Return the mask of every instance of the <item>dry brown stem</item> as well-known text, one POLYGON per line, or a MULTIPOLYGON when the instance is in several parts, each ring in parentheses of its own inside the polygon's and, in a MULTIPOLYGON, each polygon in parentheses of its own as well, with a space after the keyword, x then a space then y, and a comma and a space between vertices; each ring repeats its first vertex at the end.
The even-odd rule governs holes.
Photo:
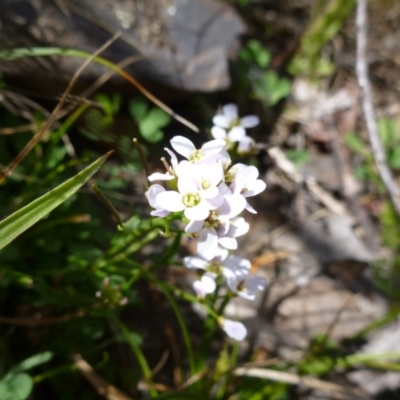
POLYGON ((388 165, 386 160, 385 151, 379 136, 375 114, 371 84, 368 76, 366 50, 367 46, 367 0, 357 0, 356 24, 357 34, 357 46, 356 69, 358 83, 361 89, 361 99, 364 117, 371 147, 374 159, 377 169, 379 175, 388 192, 396 212, 400 217, 400 190, 388 165))

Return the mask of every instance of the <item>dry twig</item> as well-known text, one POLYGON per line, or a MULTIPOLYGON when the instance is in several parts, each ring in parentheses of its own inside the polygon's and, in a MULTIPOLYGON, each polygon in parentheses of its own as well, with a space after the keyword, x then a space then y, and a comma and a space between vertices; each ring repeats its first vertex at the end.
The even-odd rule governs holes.
POLYGON ((132 398, 128 396, 102 378, 82 357, 80 354, 75 354, 73 357, 75 364, 77 368, 84 377, 95 389, 98 394, 104 397, 108 400, 132 400, 132 398))
POLYGON ((252 368, 245 368, 241 367, 234 370, 234 375, 239 376, 245 376, 271 380, 273 381, 284 382, 295 385, 301 385, 308 388, 322 391, 329 394, 330 397, 343 400, 366 400, 370 398, 359 390, 346 387, 333 383, 324 381, 314 377, 308 376, 300 376, 292 373, 270 369, 252 368))
POLYGON ((361 98, 364 117, 374 159, 380 178, 388 191, 396 212, 400 217, 400 189, 396 182, 390 169, 387 164, 384 149, 378 133, 371 86, 368 75, 366 55, 367 39, 367 0, 357 0, 356 24, 357 34, 357 46, 356 71, 358 83, 361 89, 361 98))

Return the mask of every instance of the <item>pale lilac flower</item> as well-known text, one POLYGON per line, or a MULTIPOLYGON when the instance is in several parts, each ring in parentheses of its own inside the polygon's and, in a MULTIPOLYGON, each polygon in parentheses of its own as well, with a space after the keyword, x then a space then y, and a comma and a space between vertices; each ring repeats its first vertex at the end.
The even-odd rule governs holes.
POLYGON ((154 210, 149 213, 153 216, 160 217, 164 217, 168 215, 169 213, 170 212, 161 207, 156 203, 156 197, 161 193, 165 192, 165 190, 162 186, 158 184, 155 184, 150 186, 148 190, 144 193, 149 202, 150 206, 154 208, 154 210))
MULTIPOLYGON (((220 161, 210 164, 193 164, 185 160, 180 162, 179 167, 182 172, 180 173, 190 176, 195 182, 198 188, 201 192, 203 197, 210 199, 220 196, 222 198, 219 191, 218 186, 224 178, 224 172, 222 164, 220 161)), ((220 202, 222 203, 222 199, 220 202)))
POLYGON ((238 108, 235 104, 231 103, 222 107, 222 112, 213 117, 213 121, 214 125, 211 130, 211 133, 214 139, 221 139, 225 140, 229 143, 235 142, 239 142, 238 151, 241 152, 249 152, 253 146, 254 141, 246 136, 246 129, 254 127, 259 124, 259 117, 252 115, 240 118, 238 114, 238 108))
POLYGON ((204 274, 203 274, 201 278, 193 283, 193 287, 198 297, 202 298, 203 299, 209 294, 215 292, 217 286, 215 280, 215 274, 206 273, 204 274))
POLYGON ((265 290, 265 288, 267 283, 265 278, 258 276, 249 276, 244 279, 240 279, 233 275, 227 280, 227 284, 230 290, 234 293, 241 297, 251 301, 255 300, 256 293, 265 290))
POLYGON ((218 190, 213 193, 199 189, 193 177, 183 173, 178 179, 177 186, 178 191, 166 191, 158 194, 155 201, 157 207, 172 212, 184 211, 185 218, 196 221, 204 221, 209 215, 210 211, 216 208, 223 201, 223 197, 219 194, 218 190), (216 196, 211 197, 212 193, 216 196))
MULTIPOLYGON (((258 179, 259 173, 258 169, 253 166, 246 166, 243 164, 237 164, 231 168, 228 172, 232 170, 231 176, 233 180, 230 186, 230 188, 234 194, 240 194, 246 197, 251 197, 257 195, 263 191, 264 191, 266 187, 266 183, 260 179, 258 179)), ((249 212, 254 213, 258 213, 247 202, 246 208, 249 212)))
POLYGON ((185 230, 187 233, 198 233, 198 242, 197 251, 200 256, 207 260, 213 259, 216 255, 218 250, 218 246, 220 245, 229 249, 237 249, 237 242, 235 238, 246 232, 246 230, 242 220, 237 221, 236 216, 240 214, 246 206, 246 200, 242 195, 228 194, 223 193, 232 193, 223 182, 219 186, 220 194, 223 194, 223 201, 220 206, 210 212, 209 216, 203 221, 190 221, 185 230))
POLYGON ((229 337, 237 341, 243 341, 247 335, 247 331, 246 327, 242 323, 238 321, 234 321, 226 319, 221 318, 220 323, 221 328, 222 328, 229 337))
POLYGON ((249 136, 244 136, 238 143, 237 152, 241 154, 241 153, 245 154, 252 153, 254 149, 258 148, 257 147, 256 143, 253 138, 252 138, 249 136))
POLYGON ((224 140, 213 140, 205 143, 200 149, 196 149, 195 145, 188 139, 182 136, 175 136, 170 142, 174 150, 179 154, 186 158, 189 162, 193 163, 202 162, 202 163, 215 161, 222 157, 218 156, 227 144, 224 140))

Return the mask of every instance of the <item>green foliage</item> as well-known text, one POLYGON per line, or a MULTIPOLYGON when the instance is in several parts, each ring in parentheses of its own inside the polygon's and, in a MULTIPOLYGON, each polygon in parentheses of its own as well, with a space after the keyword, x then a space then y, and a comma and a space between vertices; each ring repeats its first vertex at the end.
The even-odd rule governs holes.
POLYGON ((24 400, 28 398, 33 388, 33 378, 25 372, 37 366, 47 362, 52 358, 52 353, 48 352, 44 352, 31 357, 23 361, 11 369, 0 381, 0 398, 3 400, 24 400))
POLYGON ((239 6, 244 7, 248 5, 250 1, 251 0, 236 0, 236 2, 237 2, 239 6))
POLYGON ((287 150, 285 153, 288 159, 293 162, 296 166, 301 166, 307 163, 308 162, 310 157, 308 151, 304 150, 287 150))
POLYGON ((265 70, 268 66, 271 60, 271 54, 258 40, 252 39, 241 50, 239 54, 241 82, 240 86, 242 90, 249 83, 254 97, 262 102, 265 106, 269 107, 276 104, 290 93, 291 85, 288 79, 279 77, 275 71, 271 71, 265 70))
POLYGON ((139 131, 142 137, 150 143, 156 143, 162 140, 164 136, 162 129, 166 127, 171 121, 171 116, 161 109, 156 107, 150 108, 148 102, 139 97, 132 100, 129 104, 129 110, 132 117, 138 125, 139 131))
POLYGON ((289 400, 290 398, 288 391, 288 385, 284 383, 278 382, 265 382, 265 381, 253 378, 244 378, 239 391, 238 392, 238 400, 262 400, 266 399, 271 400, 289 400))
POLYGON ((333 71, 333 65, 331 61, 328 57, 324 56, 322 50, 327 43, 335 37, 354 8, 355 4, 355 0, 331 0, 328 2, 324 0, 319 0, 313 3, 314 10, 311 22, 302 37, 300 50, 294 58, 289 68, 290 73, 294 75, 329 76, 333 71))
POLYGON ((79 173, 75 176, 51 191, 37 199, 0 222, 0 250, 33 225, 38 221, 48 214, 74 194, 82 185, 88 181, 93 174, 97 171, 107 158, 107 155, 100 158, 84 170, 79 173))

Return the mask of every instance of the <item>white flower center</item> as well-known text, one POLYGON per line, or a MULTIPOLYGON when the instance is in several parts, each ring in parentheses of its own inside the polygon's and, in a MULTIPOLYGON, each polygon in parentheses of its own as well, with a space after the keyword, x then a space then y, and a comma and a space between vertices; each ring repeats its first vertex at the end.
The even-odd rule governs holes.
POLYGON ((184 196, 182 201, 185 206, 189 208, 194 207, 200 203, 200 198, 198 194, 188 194, 184 196))
POLYGON ((241 122, 240 118, 236 118, 231 121, 228 129, 230 130, 231 129, 234 127, 241 126, 241 122))
POLYGON ((204 190, 209 188, 211 185, 209 181, 205 179, 202 179, 201 184, 201 186, 204 190))
POLYGON ((201 149, 195 149, 189 158, 189 162, 194 163, 200 161, 204 156, 204 151, 201 149))
POLYGON ((205 226, 208 227, 218 228, 221 224, 221 223, 218 218, 218 216, 215 211, 211 211, 209 216, 206 220, 205 222, 205 226))

